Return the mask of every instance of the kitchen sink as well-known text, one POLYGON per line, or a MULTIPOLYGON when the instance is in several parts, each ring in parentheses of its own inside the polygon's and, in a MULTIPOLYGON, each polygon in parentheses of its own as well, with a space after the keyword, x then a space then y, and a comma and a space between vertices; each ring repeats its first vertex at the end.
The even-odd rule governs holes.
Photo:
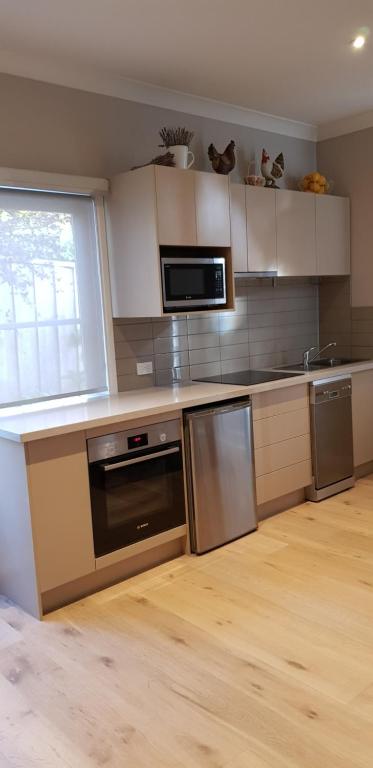
POLYGON ((330 357, 332 358, 321 358, 313 363, 311 361, 311 366, 313 365, 319 368, 328 367, 333 367, 353 363, 358 361, 347 358, 336 358, 330 357))
POLYGON ((345 358, 343 357, 336 358, 330 357, 332 358, 321 358, 309 363, 307 367, 302 363, 278 367, 274 370, 282 370, 297 371, 310 372, 326 368, 332 368, 353 363, 366 362, 366 360, 345 358))

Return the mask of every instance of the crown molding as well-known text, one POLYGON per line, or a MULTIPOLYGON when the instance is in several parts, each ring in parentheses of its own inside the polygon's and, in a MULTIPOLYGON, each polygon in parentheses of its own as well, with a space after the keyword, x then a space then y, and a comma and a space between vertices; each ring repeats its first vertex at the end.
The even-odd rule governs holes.
POLYGON ((219 101, 173 90, 138 81, 120 77, 112 73, 92 70, 85 65, 79 67, 38 56, 32 56, 0 50, 0 72, 58 85, 95 93, 203 117, 314 142, 317 142, 317 126, 284 118, 219 101))
POLYGON ((367 129, 373 127, 373 110, 369 110, 369 111, 327 123, 319 125, 318 130, 318 141, 334 138, 344 135, 367 129))

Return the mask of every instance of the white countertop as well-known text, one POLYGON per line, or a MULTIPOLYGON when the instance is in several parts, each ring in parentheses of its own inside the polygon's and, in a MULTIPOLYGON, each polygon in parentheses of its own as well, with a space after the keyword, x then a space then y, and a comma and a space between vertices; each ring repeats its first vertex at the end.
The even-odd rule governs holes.
POLYGON ((373 369, 373 360, 318 371, 251 386, 243 386, 197 382, 167 387, 153 387, 140 390, 123 392, 119 394, 92 399, 82 404, 64 405, 10 416, 0 417, 0 437, 18 442, 26 443, 38 439, 109 425, 122 423, 139 418, 176 411, 195 406, 309 382, 317 379, 330 378, 344 374, 373 369))

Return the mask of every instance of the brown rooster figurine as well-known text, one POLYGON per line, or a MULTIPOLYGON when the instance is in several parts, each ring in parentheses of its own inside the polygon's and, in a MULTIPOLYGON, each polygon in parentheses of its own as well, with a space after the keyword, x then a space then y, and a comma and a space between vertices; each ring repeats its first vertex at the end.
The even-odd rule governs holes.
POLYGON ((266 180, 265 186, 277 189, 279 188, 276 184, 276 180, 280 179, 284 174, 284 160, 283 153, 280 153, 272 163, 269 156, 265 149, 263 149, 262 154, 261 171, 263 176, 266 180))
POLYGON ((208 148, 208 156, 211 162, 213 169, 216 173, 226 175, 230 173, 235 166, 236 161, 234 149, 235 149, 235 142, 231 140, 222 154, 218 152, 213 144, 211 143, 208 148))

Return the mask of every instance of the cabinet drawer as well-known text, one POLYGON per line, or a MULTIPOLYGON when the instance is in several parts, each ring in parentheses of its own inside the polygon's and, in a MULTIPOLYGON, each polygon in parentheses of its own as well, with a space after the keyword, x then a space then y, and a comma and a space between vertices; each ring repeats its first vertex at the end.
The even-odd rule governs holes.
POLYGON ((294 387, 268 391, 252 395, 253 411, 253 421, 285 413, 307 408, 309 400, 308 393, 308 385, 302 384, 294 387))
POLYGON ((258 504, 262 504, 271 500, 282 496, 309 485, 312 480, 311 461, 307 460, 285 468, 261 476, 256 479, 257 500, 258 504))
POLYGON ((309 419, 309 411, 307 407, 303 409, 259 420, 254 423, 254 446, 256 450, 265 446, 271 445, 291 438, 309 434, 310 430, 309 419))
POLYGON ((311 456, 311 451, 310 436, 306 434, 302 436, 294 438, 271 445, 266 446, 255 450, 255 472, 257 477, 264 475, 295 464, 302 461, 309 460, 311 456))

